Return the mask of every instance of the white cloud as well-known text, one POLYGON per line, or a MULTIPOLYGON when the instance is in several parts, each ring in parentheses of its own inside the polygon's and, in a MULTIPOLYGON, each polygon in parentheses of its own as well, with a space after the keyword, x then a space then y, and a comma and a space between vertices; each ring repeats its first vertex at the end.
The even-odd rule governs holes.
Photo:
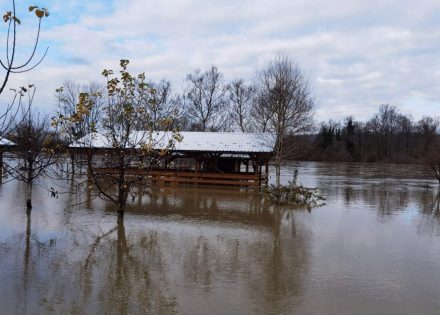
MULTIPOLYGON (((366 119, 383 103, 391 103, 418 118, 424 114, 439 115, 439 95, 437 86, 440 78, 440 49, 437 43, 440 33, 440 24, 434 13, 440 10, 439 1, 426 1, 420 2, 391 0, 355 1, 343 0, 330 2, 325 0, 303 1, 196 1, 192 0, 148 1, 120 0, 109 5, 107 1, 51 1, 43 2, 52 12, 43 31, 43 43, 50 43, 50 53, 42 65, 33 71, 14 79, 9 86, 23 82, 35 82, 39 87, 38 103, 49 109, 54 102, 53 92, 66 78, 85 82, 98 79, 102 68, 116 68, 120 58, 131 59, 133 72, 145 72, 155 79, 168 78, 178 87, 182 87, 186 74, 197 68, 205 68, 215 63, 228 79, 240 76, 250 80, 257 69, 280 50, 291 55, 310 76, 318 104, 317 119, 338 119, 351 114, 360 119, 366 119)), ((30 37, 32 33, 28 30, 22 35, 30 37)), ((0 1, 0 5, 4 6, 6 1, 0 1)))

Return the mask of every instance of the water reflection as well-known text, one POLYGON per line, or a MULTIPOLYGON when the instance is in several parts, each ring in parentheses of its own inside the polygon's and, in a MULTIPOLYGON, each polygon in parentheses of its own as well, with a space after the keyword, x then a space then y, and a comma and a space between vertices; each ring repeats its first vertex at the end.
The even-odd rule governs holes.
MULTIPOLYGON (((23 275, 17 278, 8 278, 2 289, 14 286, 24 296, 20 299, 2 300, 2 304, 13 313, 27 314, 36 312, 51 314, 72 313, 125 314, 171 314, 178 313, 247 314, 277 314, 299 302, 291 297, 301 292, 302 275, 307 269, 308 250, 306 232, 295 223, 295 215, 292 210, 272 209, 263 209, 257 194, 236 190, 226 192, 221 189, 188 189, 162 188, 155 191, 140 202, 136 199, 128 208, 125 222, 117 222, 111 205, 105 204, 105 212, 67 208, 59 213, 59 219, 67 228, 60 233, 53 249, 42 255, 38 242, 32 242, 31 231, 31 215, 28 216, 24 246, 23 275), (37 246, 39 250, 32 250, 32 246, 37 246)), ((20 239, 7 239, 7 243, 16 249, 22 247, 20 239)), ((9 265, 13 273, 18 273, 17 264, 9 265)), ((90 200, 92 208, 102 201, 90 200)), ((71 196, 66 198, 66 202, 73 202, 71 196)))
MULTIPOLYGON (((92 191, 76 194, 73 187, 58 199, 49 199, 43 190, 35 195, 39 200, 31 213, 26 213, 22 206, 21 184, 11 183, 0 187, 0 250, 0 305, 4 314, 255 314, 350 313, 354 310, 360 314, 381 313, 433 313, 440 308, 440 264, 440 230, 439 193, 415 170, 403 182, 400 178, 402 171, 396 165, 390 168, 378 167, 369 171, 362 165, 337 165, 305 163, 301 165, 299 181, 318 187, 327 198, 327 205, 309 213, 305 210, 268 207, 253 190, 197 187, 157 187, 140 198, 131 199, 124 222, 117 220, 112 205, 95 198, 92 191)), ((294 172, 294 167, 283 170, 284 179, 294 172)))
MULTIPOLYGON (((416 203, 421 207, 432 207, 432 200, 438 192, 434 182, 428 179, 425 169, 421 166, 393 165, 350 163, 344 163, 340 164, 332 163, 321 163, 317 168, 315 164, 307 165, 313 169, 316 180, 316 185, 323 194, 328 198, 329 202, 336 202, 343 201, 346 208, 361 205, 367 205, 371 208, 376 209, 379 216, 388 216, 400 212, 411 210, 412 204, 416 203)), ((432 212, 421 210, 426 214, 432 212)))
POLYGON ((427 233, 433 235, 440 236, 440 187, 437 191, 433 190, 425 190, 423 194, 420 195, 418 204, 420 210, 423 215, 419 220, 418 231, 420 233, 427 233))

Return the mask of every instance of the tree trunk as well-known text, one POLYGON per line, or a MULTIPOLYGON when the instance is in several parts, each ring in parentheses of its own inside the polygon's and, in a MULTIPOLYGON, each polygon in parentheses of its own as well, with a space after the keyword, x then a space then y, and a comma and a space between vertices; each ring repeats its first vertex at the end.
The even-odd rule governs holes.
POLYGON ((31 213, 30 209, 27 209, 26 213, 27 219, 26 227, 25 244, 24 259, 23 257, 24 264, 23 273, 24 289, 25 293, 27 291, 29 275, 29 267, 31 252, 31 213))
POLYGON ((281 185, 280 179, 280 175, 281 171, 280 173, 281 167, 277 160, 275 164, 276 172, 276 184, 277 186, 281 185))
POLYGON ((27 199, 26 206, 27 204, 27 209, 30 210, 32 209, 32 196, 33 178, 33 163, 32 161, 28 161, 28 165, 27 184, 28 184, 27 199))
POLYGON ((125 210, 126 203, 128 195, 128 189, 127 184, 125 181, 125 161, 124 156, 121 156, 120 159, 119 163, 119 167, 118 192, 118 208, 117 215, 118 213, 118 218, 123 219, 125 210))
POLYGON ((281 131, 278 131, 278 133, 276 141, 276 148, 275 159, 276 179, 276 185, 279 186, 281 185, 280 175, 281 171, 281 166, 283 158, 283 152, 284 146, 283 135, 281 131))
POLYGON ((118 218, 123 219, 124 215, 126 202, 127 196, 126 191, 125 184, 120 182, 118 185, 118 208, 117 212, 118 218))
POLYGON ((117 213, 118 219, 119 220, 123 220, 125 212, 125 207, 121 205, 119 205, 117 213))
POLYGON ((31 180, 28 184, 27 199, 26 203, 28 211, 29 209, 29 212, 32 208, 32 182, 31 180))

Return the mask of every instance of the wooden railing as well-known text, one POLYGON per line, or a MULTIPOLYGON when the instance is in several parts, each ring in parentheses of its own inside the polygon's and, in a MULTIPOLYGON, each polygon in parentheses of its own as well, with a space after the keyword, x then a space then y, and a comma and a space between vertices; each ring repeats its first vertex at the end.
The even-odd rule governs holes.
MULTIPOLYGON (((192 184, 224 185, 233 186, 259 186, 263 184, 267 184, 268 178, 267 174, 258 174, 250 172, 225 173, 207 172, 199 172, 184 170, 186 171, 178 170, 148 170, 136 168, 130 168, 125 171, 127 176, 140 176, 150 180, 154 183, 169 183, 192 184)), ((117 175, 120 170, 112 168, 95 168, 94 173, 102 175, 117 175)))

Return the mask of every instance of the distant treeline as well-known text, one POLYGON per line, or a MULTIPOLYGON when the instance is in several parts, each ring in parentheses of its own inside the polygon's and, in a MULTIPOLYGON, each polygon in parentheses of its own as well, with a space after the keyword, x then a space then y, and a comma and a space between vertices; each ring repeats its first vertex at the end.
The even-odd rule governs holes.
POLYGON ((411 116, 400 113, 394 106, 382 105, 374 116, 366 122, 357 121, 352 117, 348 117, 341 122, 328 121, 320 124, 317 134, 304 136, 300 136, 295 140, 300 142, 303 153, 300 158, 304 160, 327 161, 383 162, 404 163, 422 163, 431 152, 436 150, 440 143, 439 122, 438 118, 426 116, 415 122, 411 116))

